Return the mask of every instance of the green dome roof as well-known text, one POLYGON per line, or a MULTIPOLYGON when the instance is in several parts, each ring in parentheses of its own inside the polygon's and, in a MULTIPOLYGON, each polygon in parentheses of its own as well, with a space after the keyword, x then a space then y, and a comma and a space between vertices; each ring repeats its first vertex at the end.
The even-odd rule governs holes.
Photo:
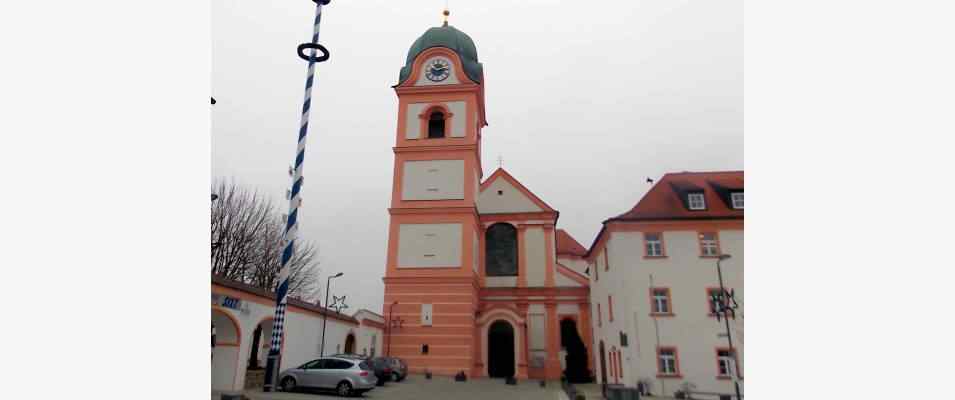
POLYGON ((466 75, 475 82, 480 83, 483 72, 482 64, 478 62, 476 47, 472 39, 465 33, 449 25, 434 27, 429 29, 413 43, 408 53, 405 66, 401 68, 398 85, 402 83, 410 76, 415 58, 422 52, 433 47, 446 47, 456 52, 462 61, 466 75))

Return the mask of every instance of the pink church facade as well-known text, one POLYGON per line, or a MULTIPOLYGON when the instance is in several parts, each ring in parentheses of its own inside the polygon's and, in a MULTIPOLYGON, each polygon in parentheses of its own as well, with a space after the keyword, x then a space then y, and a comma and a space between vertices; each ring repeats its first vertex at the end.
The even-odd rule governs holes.
POLYGON ((392 199, 389 210, 390 216, 383 311, 386 319, 401 320, 400 326, 387 328, 384 353, 406 359, 412 373, 432 372, 437 375, 453 375, 462 371, 473 377, 503 377, 557 379, 563 374, 588 378, 593 370, 590 293, 583 247, 563 231, 556 229, 559 213, 501 168, 485 179, 481 162, 481 134, 486 123, 483 72, 473 40, 450 25, 430 29, 413 44, 395 90, 399 98, 392 199))

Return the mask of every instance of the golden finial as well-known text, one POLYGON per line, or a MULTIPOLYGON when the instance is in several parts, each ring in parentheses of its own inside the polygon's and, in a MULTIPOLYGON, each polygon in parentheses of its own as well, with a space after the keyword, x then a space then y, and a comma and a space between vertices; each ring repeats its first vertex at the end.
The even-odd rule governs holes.
POLYGON ((443 26, 448 26, 448 17, 450 14, 450 12, 447 7, 446 7, 443 12, 444 19, 443 24, 443 26))

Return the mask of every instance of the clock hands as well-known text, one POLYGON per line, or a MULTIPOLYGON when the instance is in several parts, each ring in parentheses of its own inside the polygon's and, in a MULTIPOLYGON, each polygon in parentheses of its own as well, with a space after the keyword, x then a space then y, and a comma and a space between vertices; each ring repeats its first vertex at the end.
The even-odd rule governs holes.
POLYGON ((429 66, 428 71, 429 78, 433 81, 442 81, 449 75, 449 71, 450 67, 447 62, 439 60, 434 62, 429 66))

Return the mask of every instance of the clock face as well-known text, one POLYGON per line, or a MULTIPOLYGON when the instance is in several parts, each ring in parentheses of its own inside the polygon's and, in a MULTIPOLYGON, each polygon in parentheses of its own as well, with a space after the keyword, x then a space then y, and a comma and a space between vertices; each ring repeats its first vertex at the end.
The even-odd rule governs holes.
POLYGON ((447 60, 440 59, 433 59, 425 68, 425 74, 428 79, 434 82, 440 82, 448 78, 450 74, 450 66, 447 60))

